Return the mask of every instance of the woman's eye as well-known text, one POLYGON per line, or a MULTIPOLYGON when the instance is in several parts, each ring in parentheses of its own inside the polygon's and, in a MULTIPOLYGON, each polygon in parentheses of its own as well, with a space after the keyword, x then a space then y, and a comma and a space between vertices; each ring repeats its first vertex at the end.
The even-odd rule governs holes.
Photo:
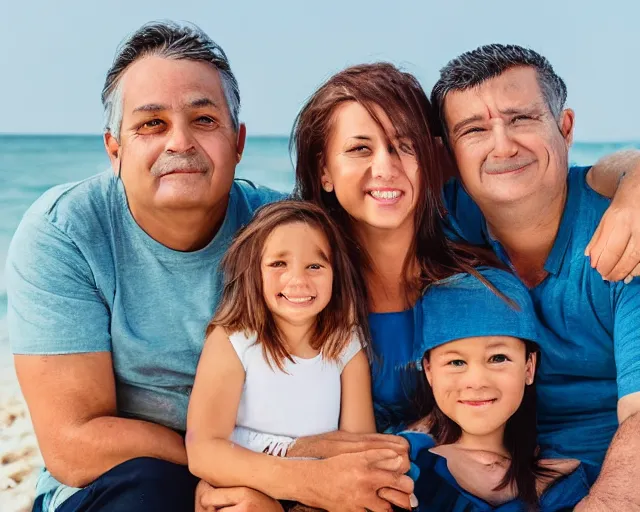
POLYGON ((287 266, 286 265, 284 261, 276 261, 269 263, 268 266, 275 268, 279 268, 287 266))
POLYGON ((494 363, 500 363, 508 361, 509 359, 506 355, 502 354, 496 354, 490 358, 490 361, 494 363))
POLYGON ((409 143, 403 143, 401 144, 400 144, 399 148, 402 152, 407 154, 412 155, 414 154, 413 146, 409 143))
POLYGON ((460 367, 464 366, 465 362, 463 360, 459 360, 453 360, 448 363, 448 365, 455 367, 460 367))
POLYGON ((312 264, 308 266, 308 268, 314 270, 318 270, 322 268, 323 267, 319 264, 312 264))

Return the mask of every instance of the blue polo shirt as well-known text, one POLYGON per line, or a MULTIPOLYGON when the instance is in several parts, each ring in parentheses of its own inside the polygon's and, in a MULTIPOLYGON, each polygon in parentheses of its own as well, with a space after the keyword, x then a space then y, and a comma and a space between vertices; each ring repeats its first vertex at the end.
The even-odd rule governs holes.
MULTIPOLYGON (((605 282, 583 253, 610 201, 594 191, 586 182, 587 168, 571 168, 567 177, 568 192, 564 212, 554 245, 545 264, 545 269, 549 274, 541 284, 529 290, 536 311, 549 339, 543 352, 537 381, 539 434, 540 445, 549 453, 578 458, 598 470, 617 427, 617 400, 640 389, 640 279, 629 284, 605 282)), ((510 264, 504 248, 489 236, 486 224, 479 209, 458 182, 452 181, 445 186, 445 200, 449 211, 451 228, 471 243, 489 245, 505 263, 510 264)))

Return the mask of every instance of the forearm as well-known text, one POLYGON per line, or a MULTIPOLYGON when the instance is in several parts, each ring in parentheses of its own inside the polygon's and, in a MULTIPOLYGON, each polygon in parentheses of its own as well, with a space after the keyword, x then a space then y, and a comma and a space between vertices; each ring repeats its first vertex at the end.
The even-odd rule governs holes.
POLYGON ((180 464, 187 464, 186 452, 182 436, 167 427, 140 420, 104 416, 93 419, 79 426, 69 430, 57 440, 58 448, 51 453, 51 458, 44 456, 47 467, 54 477, 63 483, 75 487, 83 487, 110 469, 125 461, 140 457, 153 457, 180 464))
POLYGON ((254 452, 223 439, 212 439, 200 441, 191 441, 187 443, 188 462, 191 473, 216 487, 250 487, 276 499, 298 501, 312 505, 316 505, 316 496, 314 492, 315 470, 320 461, 289 459, 254 452))
POLYGON ((606 197, 613 198, 618 192, 618 188, 623 194, 626 189, 638 190, 634 187, 637 181, 640 185, 640 151, 636 150, 624 150, 604 157, 597 161, 595 165, 589 170, 587 177, 588 184, 597 192, 606 197))
POLYGON ((588 511, 613 510, 635 510, 634 506, 640 508, 640 466, 640 413, 636 413, 622 423, 613 439, 608 451, 599 477, 591 489, 589 496, 585 501, 590 506, 583 509, 588 511))

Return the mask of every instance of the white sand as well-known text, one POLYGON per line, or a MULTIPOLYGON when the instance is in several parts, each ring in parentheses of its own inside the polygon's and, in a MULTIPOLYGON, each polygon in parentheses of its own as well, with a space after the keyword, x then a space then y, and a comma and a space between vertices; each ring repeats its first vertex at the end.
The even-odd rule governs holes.
POLYGON ((35 485, 38 473, 43 464, 26 405, 20 393, 13 369, 10 363, 5 359, 0 365, 0 512, 26 512, 31 510, 35 493, 35 485))

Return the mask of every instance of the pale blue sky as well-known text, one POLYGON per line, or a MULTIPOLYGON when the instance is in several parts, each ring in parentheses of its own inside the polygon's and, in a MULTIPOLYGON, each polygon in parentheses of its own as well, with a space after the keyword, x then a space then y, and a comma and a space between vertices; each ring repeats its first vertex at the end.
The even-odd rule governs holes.
POLYGON ((429 91, 441 66, 461 52, 489 42, 515 43, 528 46, 547 56, 569 87, 569 105, 577 111, 576 139, 589 141, 640 140, 640 85, 638 24, 640 3, 630 0, 586 1, 540 0, 518 1, 511 0, 373 1, 326 0, 314 1, 208 1, 174 0, 97 2, 93 0, 14 1, 4 7, 0 20, 0 133, 101 133, 102 123, 100 93, 105 74, 120 40, 146 21, 164 18, 196 22, 225 48, 241 86, 242 116, 251 135, 288 134, 293 120, 302 103, 324 79, 345 66, 368 61, 389 60, 416 74, 429 91))

